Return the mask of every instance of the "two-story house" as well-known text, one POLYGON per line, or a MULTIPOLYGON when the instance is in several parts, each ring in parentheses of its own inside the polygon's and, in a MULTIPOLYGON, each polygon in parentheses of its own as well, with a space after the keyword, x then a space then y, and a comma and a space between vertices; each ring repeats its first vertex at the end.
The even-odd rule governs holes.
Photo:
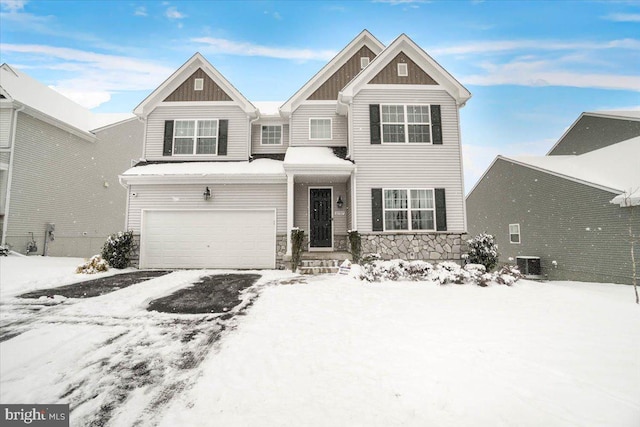
POLYGON ((144 161, 121 176, 121 182, 128 187, 127 226, 140 240, 140 267, 274 268, 291 253, 289 234, 294 227, 305 230, 308 252, 346 251, 348 230, 357 230, 362 236, 363 252, 378 252, 385 258, 423 259, 428 260, 460 260, 462 235, 466 232, 461 146, 458 111, 472 95, 405 34, 386 47, 365 30, 347 45, 306 84, 278 108, 272 103, 251 103, 201 55, 196 53, 133 111, 145 122, 144 161))

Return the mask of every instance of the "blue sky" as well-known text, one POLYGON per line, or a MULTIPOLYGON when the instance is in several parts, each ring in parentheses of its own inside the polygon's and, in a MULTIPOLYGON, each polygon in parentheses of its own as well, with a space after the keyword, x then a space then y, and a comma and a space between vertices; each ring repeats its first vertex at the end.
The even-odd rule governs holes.
POLYGON ((640 1, 429 1, 413 0, 272 2, 172 1, 45 1, 0 0, 0 62, 7 62, 97 112, 130 112, 138 103, 195 52, 199 51, 251 101, 286 100, 365 27, 386 45, 403 32, 413 39, 471 91, 474 96, 461 111, 466 186, 469 190, 497 154, 514 155, 545 154, 581 112, 608 109, 640 109, 640 1))

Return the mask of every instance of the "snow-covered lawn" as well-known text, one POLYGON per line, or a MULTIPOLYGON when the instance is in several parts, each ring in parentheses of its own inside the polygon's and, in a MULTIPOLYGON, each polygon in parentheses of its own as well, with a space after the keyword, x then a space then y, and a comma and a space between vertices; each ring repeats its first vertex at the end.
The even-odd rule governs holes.
MULTIPOLYGON (((324 276, 296 279, 288 272, 261 271, 263 278, 243 296, 245 302, 260 294, 244 315, 225 320, 217 315, 181 315, 146 312, 147 302, 189 285, 210 271, 179 271, 96 298, 70 300, 26 314, 21 334, 0 343, 0 402, 5 403, 71 403, 71 425, 152 426, 492 426, 637 426, 640 419, 640 307, 634 304, 631 286, 561 282, 539 283, 524 280, 511 287, 504 286, 438 285, 427 283, 365 283, 343 276, 324 276)), ((1 310, 22 313, 15 289, 0 298, 1 310)), ((19 285, 25 291, 44 286, 38 276, 19 285)), ((57 284, 69 284, 59 260, 61 270, 51 276, 57 284)), ((19 277, 4 264, 1 278, 19 277)))

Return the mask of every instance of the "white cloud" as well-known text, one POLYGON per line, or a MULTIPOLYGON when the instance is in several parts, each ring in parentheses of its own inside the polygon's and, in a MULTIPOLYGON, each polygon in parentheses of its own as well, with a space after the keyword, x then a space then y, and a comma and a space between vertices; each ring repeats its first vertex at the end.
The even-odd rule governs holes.
POLYGON ((147 16, 148 14, 145 6, 140 6, 135 9, 134 14, 136 16, 147 16))
POLYGON ((373 0, 373 3, 384 3, 389 4, 393 6, 400 5, 405 5, 425 3, 430 3, 430 0, 373 0))
POLYGON ((114 92, 125 91, 150 90, 155 88, 175 70, 159 64, 153 61, 122 56, 96 53, 88 51, 44 45, 32 45, 4 44, 0 43, 0 50, 4 53, 10 53, 15 56, 27 55, 21 62, 33 69, 46 69, 61 72, 69 76, 50 83, 55 89, 89 108, 95 107, 109 100, 114 92), (37 59, 35 65, 27 59, 35 55, 37 59))
POLYGON ((165 16, 170 19, 182 19, 186 17, 188 15, 182 14, 184 13, 179 12, 175 6, 172 6, 167 8, 165 12, 165 16))
POLYGON ((27 2, 27 0, 0 0, 0 7, 4 10, 11 12, 17 12, 23 9, 24 9, 24 7, 27 2))
POLYGON ((524 51, 530 52, 537 51, 553 51, 586 50, 623 49, 636 50, 640 50, 640 40, 632 39, 622 39, 602 42, 568 42, 548 40, 504 40, 469 42, 463 43, 446 47, 438 47, 428 50, 432 55, 452 55, 483 54, 502 53, 524 51))
POLYGON ((201 37, 191 39, 192 42, 202 44, 204 49, 208 52, 220 54, 225 54, 243 56, 257 56, 284 59, 305 60, 328 60, 334 57, 337 52, 330 50, 323 50, 301 49, 282 47, 272 47, 255 44, 247 42, 240 42, 221 38, 201 37))
POLYGON ((553 61, 515 61, 510 63, 502 64, 484 63, 481 67, 485 69, 485 73, 469 75, 461 78, 464 83, 484 86, 497 85, 546 86, 559 86, 610 89, 629 90, 640 91, 640 74, 628 75, 599 73, 584 71, 575 71, 555 68, 557 64, 553 61))
POLYGON ((616 22, 640 22, 640 14, 626 13, 613 13, 603 17, 604 19, 616 22))

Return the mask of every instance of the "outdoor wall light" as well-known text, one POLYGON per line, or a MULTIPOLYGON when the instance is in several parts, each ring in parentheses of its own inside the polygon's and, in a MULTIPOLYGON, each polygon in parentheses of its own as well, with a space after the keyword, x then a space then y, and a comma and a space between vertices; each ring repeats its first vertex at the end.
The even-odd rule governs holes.
POLYGON ((341 209, 343 207, 344 203, 341 196, 338 196, 338 198, 336 204, 339 209, 341 209))
POLYGON ((204 201, 205 200, 210 200, 212 195, 211 196, 211 191, 208 186, 207 186, 203 194, 204 201))

